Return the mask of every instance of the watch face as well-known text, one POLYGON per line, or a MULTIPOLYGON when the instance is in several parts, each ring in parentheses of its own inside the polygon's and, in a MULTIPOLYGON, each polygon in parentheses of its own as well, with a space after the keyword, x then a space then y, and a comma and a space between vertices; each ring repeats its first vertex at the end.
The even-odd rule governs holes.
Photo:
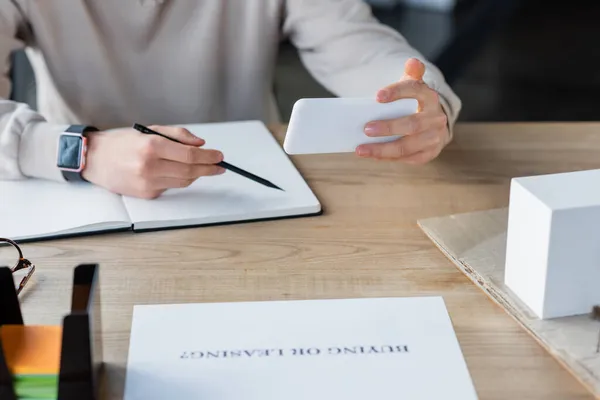
POLYGON ((59 140, 58 155, 58 162, 57 164, 59 168, 66 169, 76 170, 80 168, 83 142, 81 136, 75 135, 70 135, 62 134, 59 140))

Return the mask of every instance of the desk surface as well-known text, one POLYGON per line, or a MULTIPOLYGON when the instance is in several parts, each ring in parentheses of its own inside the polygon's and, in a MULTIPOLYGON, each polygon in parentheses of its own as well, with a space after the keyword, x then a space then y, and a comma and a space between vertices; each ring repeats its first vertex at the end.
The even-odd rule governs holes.
POLYGON ((326 213, 321 217, 139 234, 125 233, 23 245, 24 252, 38 267, 33 283, 22 299, 26 324, 59 323, 62 314, 68 312, 72 267, 83 262, 101 263, 104 348, 110 399, 121 399, 123 385, 133 304, 395 296, 444 295, 480 399, 592 399, 591 395, 506 314, 473 285, 435 247, 416 226, 416 219, 507 206, 510 177, 600 167, 600 124, 464 124, 457 127, 456 139, 437 161, 425 166, 411 167, 389 162, 356 159, 351 155, 307 156, 294 158, 296 164, 323 203, 326 213))

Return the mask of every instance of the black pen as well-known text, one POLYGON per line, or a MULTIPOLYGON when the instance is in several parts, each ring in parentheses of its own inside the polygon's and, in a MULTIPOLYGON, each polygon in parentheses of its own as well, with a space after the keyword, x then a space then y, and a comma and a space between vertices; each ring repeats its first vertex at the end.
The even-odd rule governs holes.
MULTIPOLYGON (((265 186, 284 191, 282 189, 271 182, 242 169, 223 161, 215 165, 217 165, 247 178, 261 184, 265 185, 265 186)), ((172 141, 179 143, 181 142, 153 130, 143 125, 135 123, 133 126, 134 129, 142 133, 146 134, 150 134, 157 135, 172 141)))

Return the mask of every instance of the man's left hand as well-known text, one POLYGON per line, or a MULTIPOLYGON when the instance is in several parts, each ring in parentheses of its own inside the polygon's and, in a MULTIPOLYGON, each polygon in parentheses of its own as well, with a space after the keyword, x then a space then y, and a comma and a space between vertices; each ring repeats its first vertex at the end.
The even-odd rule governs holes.
POLYGON ((400 81, 384 88, 377 93, 377 101, 384 103, 391 102, 405 98, 412 98, 417 100, 419 105, 418 112, 412 115, 392 120, 372 121, 365 126, 365 134, 372 137, 393 136, 399 135, 403 137, 390 142, 366 144, 359 146, 355 152, 361 157, 380 159, 396 160, 410 164, 424 164, 436 158, 451 139, 448 127, 447 117, 441 106, 438 93, 430 88, 423 80, 425 65, 417 59, 410 59, 406 62, 404 75, 400 81))

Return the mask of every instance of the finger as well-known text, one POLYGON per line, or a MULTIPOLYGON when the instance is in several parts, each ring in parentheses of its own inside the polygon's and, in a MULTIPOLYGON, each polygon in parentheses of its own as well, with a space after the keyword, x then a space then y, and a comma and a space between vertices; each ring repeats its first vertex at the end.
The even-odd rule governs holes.
POLYGON ((142 158, 146 160, 157 159, 155 158, 174 161, 186 164, 217 164, 223 160, 223 154, 216 150, 202 149, 194 146, 177 143, 156 135, 146 137, 141 146, 140 150, 142 158))
POLYGON ((154 125, 149 127, 151 129, 155 131, 171 138, 179 142, 192 146, 202 146, 206 143, 204 140, 194 135, 188 130, 184 128, 180 127, 172 126, 162 126, 154 125))
POLYGON ((379 159, 403 159, 425 150, 431 147, 442 147, 443 141, 443 130, 438 129, 434 130, 429 130, 419 134, 402 137, 400 139, 385 143, 376 143, 361 145, 357 147, 356 151, 358 156, 379 159))
POLYGON ((174 178, 160 177, 152 180, 149 184, 149 191, 155 191, 159 190, 160 191, 170 189, 180 188, 184 188, 189 186, 197 179, 184 179, 174 178))
POLYGON ((404 163, 412 165, 422 165, 427 163, 438 157, 441 152, 441 147, 432 147, 420 152, 414 154, 402 160, 404 163))
POLYGON ((399 135, 403 136, 408 135, 413 135, 432 129, 445 127, 448 119, 444 113, 435 113, 423 112, 392 120, 373 121, 368 123, 365 127, 365 135, 372 137, 392 136, 399 135))
POLYGON ((405 67, 404 74, 401 80, 413 80, 422 81, 425 73, 425 65, 419 60, 415 58, 411 58, 405 62, 405 67))
POLYGON ((149 189, 141 188, 143 189, 135 190, 135 189, 129 194, 132 195, 132 196, 148 200, 152 200, 157 198, 161 196, 166 189, 159 189, 161 190, 153 189, 149 189))
POLYGON ((211 176, 223 174, 226 170, 218 165, 194 164, 189 164, 166 160, 159 160, 159 161, 154 168, 153 175, 162 178, 174 178, 184 180, 193 180, 203 176, 211 176))
POLYGON ((419 102, 419 106, 423 111, 432 110, 439 106, 439 103, 437 93, 426 84, 421 81, 413 80, 404 80, 387 86, 378 93, 378 101, 383 102, 388 102, 395 101, 400 99, 409 98, 415 99, 419 102))
MULTIPOLYGON (((403 75, 399 81, 399 82, 403 82, 409 80, 414 80, 422 83, 425 71, 425 66, 422 62, 415 58, 411 58, 406 61, 403 75)), ((376 98, 380 101, 383 102, 393 101, 389 97, 388 90, 389 86, 378 91, 376 98)))

